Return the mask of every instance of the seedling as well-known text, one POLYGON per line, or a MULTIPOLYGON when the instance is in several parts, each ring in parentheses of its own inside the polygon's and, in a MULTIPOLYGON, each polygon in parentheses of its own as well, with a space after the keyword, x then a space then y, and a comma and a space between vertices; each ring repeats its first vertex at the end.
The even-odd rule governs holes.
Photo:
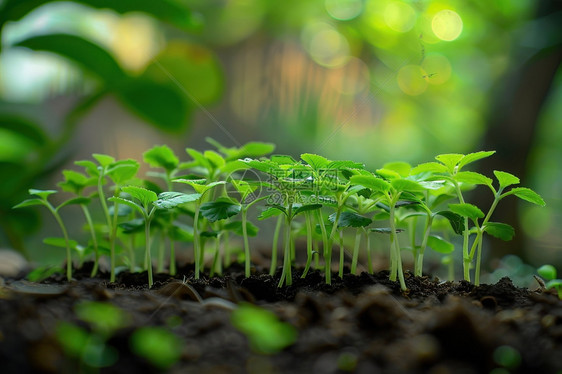
POLYGON ((557 279, 557 272, 555 267, 551 265, 547 264, 548 265, 544 265, 537 269, 537 273, 543 278, 547 281, 545 285, 547 289, 553 288, 557 290, 559 298, 562 300, 562 279, 557 279))
POLYGON ((58 192, 54 190, 46 190, 30 189, 28 194, 37 196, 38 198, 29 199, 22 202, 12 208, 21 208, 30 206, 41 205, 45 206, 52 214, 57 222, 63 234, 66 251, 66 258, 67 262, 66 271, 67 280, 70 281, 72 278, 72 267, 71 244, 66 227, 59 213, 59 210, 66 205, 77 204, 84 204, 88 199, 80 197, 68 200, 55 207, 47 200, 49 196, 58 192))

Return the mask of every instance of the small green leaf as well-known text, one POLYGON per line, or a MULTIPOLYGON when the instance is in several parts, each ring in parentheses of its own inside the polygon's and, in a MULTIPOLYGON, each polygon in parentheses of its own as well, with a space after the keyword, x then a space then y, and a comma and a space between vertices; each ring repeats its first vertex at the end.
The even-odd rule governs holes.
POLYGON ((428 238, 428 242, 427 243, 430 248, 435 251, 441 253, 445 254, 449 254, 453 252, 454 250, 454 245, 451 243, 445 240, 440 237, 434 235, 430 235, 428 238))
POLYGON ((436 213, 435 214, 435 215, 439 215, 447 219, 451 225, 452 228, 455 233, 459 235, 462 235, 464 231, 464 219, 462 215, 457 214, 450 211, 440 211, 436 213))
POLYGON ((502 189, 511 185, 515 184, 519 184, 520 182, 519 178, 509 173, 500 171, 494 170, 494 174, 496 177, 499 183, 501 189, 502 189))
POLYGON ((435 157, 435 159, 439 161, 445 165, 450 173, 453 174, 455 167, 463 157, 466 157, 462 154, 442 154, 435 157))
POLYGON ((330 162, 329 160, 324 157, 314 154, 306 153, 301 155, 301 159, 307 163, 309 165, 315 170, 326 168, 330 162))
POLYGON ((410 172, 411 175, 415 175, 423 173, 431 172, 432 173, 444 173, 448 170, 446 166, 440 163, 434 162, 429 162, 427 163, 423 163, 413 168, 410 172))
POLYGON ((549 264, 547 264, 542 266, 537 269, 537 273, 543 278, 548 281, 552 280, 557 278, 557 271, 555 267, 549 264))
POLYGON ((141 202, 141 205, 146 208, 148 208, 149 204, 154 202, 158 200, 156 193, 150 190, 141 187, 133 186, 127 186, 122 188, 122 191, 129 194, 135 199, 141 202))
POLYGON ((518 188, 513 188, 508 192, 503 195, 505 196, 513 194, 519 198, 537 205, 543 206, 547 205, 540 195, 528 188, 522 187, 516 187, 518 188))
POLYGON ((75 161, 74 164, 83 167, 89 176, 97 178, 99 175, 98 166, 93 162, 89 160, 78 160, 80 161, 75 161))
POLYGON ((295 210, 293 212, 293 217, 304 212, 315 210, 322 208, 322 204, 306 204, 308 205, 297 206, 295 210))
POLYGON ((216 152, 208 150, 204 152, 204 157, 212 164, 215 169, 219 169, 225 166, 225 160, 221 155, 216 152))
POLYGON ((374 191, 379 192, 385 193, 389 191, 391 187, 389 183, 380 178, 377 178, 373 176, 359 175, 353 175, 350 180, 351 182, 357 185, 361 185, 374 191))
POLYGON ((41 199, 46 201, 49 195, 57 193, 57 191, 55 190, 45 190, 33 189, 29 189, 28 191, 30 195, 35 195, 40 197, 41 199))
POLYGON ((84 354, 85 350, 89 343, 91 338, 89 332, 85 329, 70 323, 60 320, 56 327, 56 335, 58 343, 60 344, 65 354, 76 359, 80 358, 84 354))
POLYGON ((511 240, 515 234, 515 231, 513 227, 507 224, 501 223, 491 222, 487 222, 483 230, 494 237, 498 238, 502 240, 507 241, 511 240))
POLYGON ((117 185, 122 185, 130 180, 135 177, 140 165, 136 160, 128 159, 130 160, 121 160, 113 163, 107 168, 106 175, 117 185))
POLYGON ((470 218, 474 220, 484 217, 484 213, 476 206, 468 203, 449 204, 449 209, 454 213, 461 215, 461 216, 470 218))
MULTIPOLYGON (((125 217, 130 215, 133 210, 130 205, 124 205, 117 203, 116 208, 117 206, 117 216, 120 217, 125 217)), ((114 215, 115 209, 115 205, 111 205, 108 210, 111 217, 114 215)))
POLYGON ((333 170, 346 169, 356 169, 360 170, 365 168, 365 164, 347 160, 335 160, 337 161, 332 161, 328 164, 327 169, 333 170))
MULTIPOLYGON (((353 212, 341 212, 338 222, 338 227, 364 227, 370 225, 372 222, 372 220, 368 218, 353 212)), ((336 215, 336 213, 332 213, 328 218, 330 222, 334 223, 336 215)))
POLYGON ((143 158, 144 162, 148 163, 152 167, 159 167, 165 169, 169 173, 176 169, 179 163, 179 160, 171 148, 166 145, 162 145, 158 146, 155 146, 149 150, 143 153, 143 158))
POLYGON ((280 206, 270 206, 270 207, 262 211, 260 215, 258 216, 258 220, 264 220, 271 217, 276 216, 283 213, 286 214, 286 212, 284 208, 280 206))
POLYGON ((218 220, 223 220, 240 213, 241 209, 240 205, 227 200, 217 200, 217 201, 205 203, 201 205, 200 209, 201 215, 209 220, 209 221, 214 222, 218 220))
POLYGON ((393 170, 382 168, 375 170, 376 175, 387 180, 402 179, 401 175, 397 172, 393 170))
POLYGON ((219 236, 219 232, 215 231, 204 231, 200 233, 200 237, 205 238, 216 238, 219 236))
POLYGON ((412 168, 410 164, 409 164, 405 162, 399 161, 397 162, 392 162, 384 164, 383 168, 389 170, 395 171, 396 172, 402 177, 406 177, 410 175, 410 172, 412 168))
POLYGON ((247 157, 258 157, 263 156, 272 152, 275 150, 275 146, 273 143, 257 142, 250 142, 245 144, 238 150, 236 154, 232 155, 230 159, 235 159, 247 157))
POLYGON ((100 154, 94 153, 92 156, 104 168, 115 162, 115 158, 111 156, 103 154, 100 154))
POLYGON ((146 214, 145 210, 141 206, 134 202, 120 197, 112 197, 108 198, 108 201, 117 203, 118 204, 123 204, 128 206, 139 211, 142 215, 146 214))
POLYGON ((118 226, 122 229, 123 233, 127 234, 131 234, 141 232, 143 232, 145 227, 145 222, 144 218, 138 218, 125 222, 119 223, 118 226))
POLYGON ((86 197, 77 197, 68 200, 60 204, 56 209, 57 211, 64 207, 68 205, 88 205, 91 201, 91 199, 86 197))
POLYGON ((35 198, 33 199, 28 199, 21 202, 13 207, 12 209, 16 209, 26 207, 40 205, 46 206, 46 202, 45 201, 40 199, 35 198))
MULTIPOLYGON (((243 232, 242 223, 241 221, 232 221, 224 225, 223 229, 226 230, 231 231, 240 236, 243 236, 243 232)), ((247 221, 246 224, 247 235, 251 237, 252 237, 256 236, 259 230, 260 229, 251 223, 252 222, 247 221)))
POLYGON ((546 288, 549 289, 554 288, 559 290, 559 297, 562 299, 561 295, 560 290, 562 287, 562 279, 551 279, 553 280, 549 280, 546 284, 546 288))
POLYGON ((483 185, 492 186, 492 179, 485 176, 479 173, 468 171, 462 171, 457 173, 453 178, 458 182, 477 185, 483 185))
MULTIPOLYGON (((66 242, 64 238, 58 237, 50 237, 43 239, 43 243, 47 245, 49 245, 62 248, 66 248, 66 242)), ((79 244, 74 240, 69 240, 69 247, 72 249, 76 248, 79 244)))
POLYGON ((286 155, 273 155, 270 157, 270 161, 278 165, 291 165, 298 164, 296 160, 290 156, 286 155))
POLYGON ((171 209, 185 203, 192 202, 201 198, 201 194, 197 193, 192 194, 188 194, 177 192, 164 192, 158 195, 158 200, 154 201, 154 205, 161 209, 171 209))
POLYGON ((458 163, 458 171, 459 171, 465 166, 471 163, 481 159, 486 158, 494 154, 496 152, 494 151, 477 151, 479 152, 470 153, 464 156, 458 163))
POLYGON ((397 191, 402 192, 422 192, 426 191, 426 188, 417 182, 411 180, 405 179, 395 179, 391 181, 391 183, 392 187, 396 189, 397 191))

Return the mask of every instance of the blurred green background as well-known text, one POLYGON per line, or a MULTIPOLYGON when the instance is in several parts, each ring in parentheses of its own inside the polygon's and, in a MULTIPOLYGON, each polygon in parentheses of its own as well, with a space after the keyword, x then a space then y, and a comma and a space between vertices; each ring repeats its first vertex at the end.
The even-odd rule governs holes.
MULTIPOLYGON (((187 160, 184 148, 206 149, 205 136, 211 136, 226 145, 238 145, 254 139, 277 143, 277 152, 295 155, 305 152, 321 154, 331 159, 353 158, 374 169, 389 161, 404 160, 414 164, 431 160, 437 153, 466 153, 479 150, 498 150, 490 161, 482 162, 478 171, 491 175, 493 169, 511 172, 544 197, 548 207, 540 209, 508 198, 494 215, 495 220, 512 224, 518 233, 511 243, 492 242, 494 259, 513 252, 535 266, 548 261, 562 267, 562 199, 562 146, 562 1, 510 0, 469 1, 423 0, 402 1, 390 0, 118 0, 49 1, 45 0, 0 0, 0 226, 0 247, 19 249, 40 260, 64 254, 59 249, 46 247, 40 240, 48 229, 40 223, 51 224, 46 212, 30 209, 13 211, 11 207, 26 197, 28 188, 53 188, 61 178, 60 168, 71 167, 74 160, 89 158, 93 152, 141 160, 143 151, 156 144, 168 144, 187 160)), ((486 210, 491 198, 483 188, 472 193, 486 210)))

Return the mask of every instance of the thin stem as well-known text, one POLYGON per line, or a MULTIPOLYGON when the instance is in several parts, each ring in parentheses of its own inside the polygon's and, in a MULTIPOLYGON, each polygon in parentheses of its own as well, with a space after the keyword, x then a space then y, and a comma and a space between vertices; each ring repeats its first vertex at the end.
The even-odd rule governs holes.
POLYGON ((199 202, 197 202, 195 211, 193 227, 194 243, 194 251, 195 273, 195 279, 199 279, 200 275, 201 268, 200 259, 200 240, 198 230, 198 221, 200 206, 199 202))
POLYGON ((359 251, 360 244, 361 238, 361 233, 360 229, 356 229, 356 233, 355 237, 353 253, 351 268, 351 273, 355 275, 357 275, 357 267, 359 251))
POLYGON ((279 215, 276 225, 273 237, 273 241, 272 250, 271 261, 270 274, 272 277, 275 273, 277 267, 278 247, 278 242, 280 231, 283 221, 283 215, 279 215))
POLYGON ((231 256, 229 242, 229 232, 225 230, 224 237, 223 245, 224 255, 224 264, 225 268, 228 268, 231 264, 231 256))
POLYGON ((65 241, 66 249, 67 264, 66 269, 67 280, 70 281, 72 278, 72 259, 70 246, 70 242, 67 230, 60 216, 57 211, 50 203, 46 202, 48 208, 52 213, 60 227, 65 241))
MULTIPOLYGON (((117 202, 114 202, 113 209, 114 207, 113 217, 112 222, 110 228, 110 245, 111 267, 110 282, 115 282, 115 241, 117 233, 118 206, 117 202)), ((118 190, 116 190, 116 195, 118 195, 118 190)))
POLYGON ((313 257, 312 238, 312 218, 310 214, 310 212, 305 212, 305 218, 307 230, 307 259, 304 272, 303 273, 301 277, 301 278, 305 278, 310 268, 312 261, 313 257))
POLYGON ((210 277, 213 277, 215 274, 215 272, 220 275, 222 273, 222 269, 220 261, 220 235, 216 235, 218 236, 215 239, 215 251, 210 271, 210 277))
POLYGON ((149 289, 150 288, 151 288, 153 284, 152 262, 151 258, 150 227, 150 223, 151 217, 149 217, 145 215, 145 239, 146 243, 145 254, 145 260, 147 264, 148 278, 149 289))
POLYGON ((428 239, 431 231, 430 229, 432 224, 433 217, 430 215, 428 215, 424 229, 422 243, 419 250, 416 255, 414 274, 416 276, 422 276, 423 272, 423 259, 425 250, 427 246, 428 239))
POLYGON ((169 271, 172 276, 176 275, 177 270, 176 269, 176 264, 175 247, 175 243, 173 239, 169 237, 170 245, 170 258, 169 271))
MULTIPOLYGON (((469 239, 469 235, 468 218, 464 217, 463 245, 463 272, 465 281, 470 281, 470 265, 471 259, 470 261, 468 251, 469 239)), ((465 203, 459 184, 453 180, 454 185, 456 190, 459 201, 462 205, 465 203)))
POLYGON ((165 247, 165 239, 167 235, 166 236, 165 230, 161 230, 161 239, 158 244, 158 251, 157 268, 157 272, 159 273, 163 273, 164 271, 164 267, 165 247))
POLYGON ((97 275, 98 268, 99 264, 99 256, 97 238, 95 233, 95 229, 93 223, 89 210, 87 206, 83 204, 80 204, 82 209, 92 238, 92 242, 94 247, 94 256, 95 254, 94 265, 90 276, 93 277, 97 275))
POLYGON ((482 243, 482 236, 481 236, 479 241, 478 242, 477 259, 476 263, 475 278, 475 284, 477 287, 480 283, 480 271, 481 263, 482 243))
POLYGON ((362 229, 364 233, 366 241, 366 248, 368 267, 368 273, 373 275, 374 271, 372 259, 372 252, 370 242, 370 232, 364 226, 362 229))
POLYGON ((339 263, 338 276, 342 279, 343 279, 344 261, 344 251, 343 234, 343 230, 339 230, 339 263))
POLYGON ((251 274, 250 269, 250 250, 248 237, 247 232, 247 208, 243 207, 241 212, 242 218, 242 225, 244 245, 245 259, 245 276, 246 278, 250 277, 251 274))
POLYGON ((396 224, 394 219, 395 215, 395 204, 398 199, 400 194, 398 193, 392 201, 390 208, 390 214, 391 236, 391 241, 393 242, 395 250, 395 258, 397 269, 396 268, 398 275, 399 279, 401 288, 403 291, 408 290, 405 283, 404 276, 402 266, 402 262, 399 243, 398 238, 396 232, 396 224))

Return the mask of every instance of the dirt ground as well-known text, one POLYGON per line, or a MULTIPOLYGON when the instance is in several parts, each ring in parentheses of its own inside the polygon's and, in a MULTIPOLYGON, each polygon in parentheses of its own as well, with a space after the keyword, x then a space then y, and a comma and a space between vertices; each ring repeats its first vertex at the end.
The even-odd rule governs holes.
POLYGON ((303 280, 298 270, 293 272, 293 286, 277 288, 280 271, 273 277, 256 270, 250 278, 245 278, 241 266, 229 267, 223 277, 193 279, 191 267, 180 268, 176 278, 163 274, 156 275, 154 288, 148 290, 146 273, 120 273, 116 283, 109 283, 107 273, 90 280, 87 266, 75 273, 76 281, 69 283, 60 276, 54 276, 38 285, 15 279, 6 279, 0 293, 0 373, 62 372, 67 373, 140 373, 144 372, 201 373, 447 373, 562 373, 562 303, 553 292, 541 290, 533 291, 515 287, 507 277, 495 284, 476 286, 464 281, 446 282, 406 274, 407 294, 402 293, 397 282, 388 281, 388 272, 356 275, 345 274, 342 280, 334 274, 332 285, 325 285, 321 272, 313 271, 303 280), (111 334, 105 344, 115 349, 119 356, 114 364, 100 369, 89 367, 66 355, 55 335, 57 324, 66 321, 88 329, 89 325, 77 318, 74 306, 85 299, 112 304, 127 311, 128 323, 111 334), (231 314, 241 302, 253 303, 274 312, 278 319, 295 327, 298 335, 294 343, 279 352, 267 355, 258 353, 250 347, 247 337, 232 325, 231 314), (158 369, 131 350, 130 335, 140 326, 164 326, 178 336, 182 342, 180 360, 166 370, 158 369))

